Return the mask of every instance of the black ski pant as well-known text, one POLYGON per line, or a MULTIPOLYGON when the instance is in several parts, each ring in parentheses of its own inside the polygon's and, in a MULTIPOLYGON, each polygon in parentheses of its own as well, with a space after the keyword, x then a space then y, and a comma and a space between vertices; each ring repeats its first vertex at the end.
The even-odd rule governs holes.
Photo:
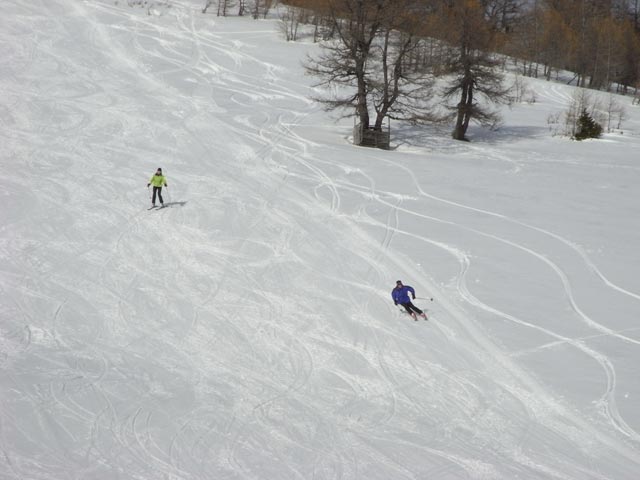
POLYGON ((153 191, 152 204, 154 204, 155 206, 156 200, 156 193, 157 195, 159 200, 162 205, 164 203, 163 200, 161 192, 162 191, 162 187, 153 186, 153 191))
POLYGON ((414 312, 422 316, 423 312, 423 311, 414 305, 413 305, 411 301, 410 301, 406 303, 402 303, 400 304, 404 307, 408 314, 412 315, 413 313, 414 312))

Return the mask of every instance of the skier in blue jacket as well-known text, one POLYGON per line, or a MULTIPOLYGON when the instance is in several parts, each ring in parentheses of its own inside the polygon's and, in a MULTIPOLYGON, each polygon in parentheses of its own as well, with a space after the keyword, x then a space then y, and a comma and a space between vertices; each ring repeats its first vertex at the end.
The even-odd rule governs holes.
POLYGON ((426 319, 424 312, 413 304, 409 296, 411 294, 412 299, 415 299, 415 290, 410 285, 403 285, 402 281, 398 280, 396 283, 396 287, 392 290, 391 294, 395 305, 399 304, 403 306, 409 315, 411 315, 416 321, 417 319, 416 313, 426 319))

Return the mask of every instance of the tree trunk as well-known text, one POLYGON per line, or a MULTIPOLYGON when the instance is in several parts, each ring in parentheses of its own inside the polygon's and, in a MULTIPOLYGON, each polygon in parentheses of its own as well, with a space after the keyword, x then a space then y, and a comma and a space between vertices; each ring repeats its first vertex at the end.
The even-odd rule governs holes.
POLYGON ((369 128, 369 115, 367 97, 367 85, 365 77, 365 67, 364 62, 357 61, 356 64, 357 88, 357 94, 356 113, 360 122, 364 128, 369 128))
POLYGON ((456 123, 451 136, 456 140, 467 141, 466 134, 471 116, 471 111, 473 99, 473 84, 470 82, 465 82, 461 90, 461 98, 459 104, 458 102, 457 111, 456 123))

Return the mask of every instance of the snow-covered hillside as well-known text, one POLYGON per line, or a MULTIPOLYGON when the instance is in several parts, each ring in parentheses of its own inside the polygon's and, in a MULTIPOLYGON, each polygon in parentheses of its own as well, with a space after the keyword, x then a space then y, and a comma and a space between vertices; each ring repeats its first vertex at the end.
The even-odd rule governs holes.
POLYGON ((575 142, 550 135, 546 118, 567 108, 573 87, 528 79, 537 101, 504 110, 504 126, 497 132, 471 129, 472 144, 457 142, 426 129, 408 132, 396 125, 393 151, 356 148, 348 140, 352 120, 337 121, 311 100, 313 79, 305 77, 300 61, 318 46, 283 41, 276 21, 202 15, 203 0, 176 0, 158 16, 113 0, 4 0, 0 5, 0 162, 0 479, 505 479, 636 480, 640 473, 640 108, 620 97, 628 112, 623 131, 597 141, 575 142), (430 321, 415 322, 395 308, 389 294, 398 278, 414 287, 430 321), (147 181, 162 166, 170 187, 164 192, 169 208, 149 211, 147 181))

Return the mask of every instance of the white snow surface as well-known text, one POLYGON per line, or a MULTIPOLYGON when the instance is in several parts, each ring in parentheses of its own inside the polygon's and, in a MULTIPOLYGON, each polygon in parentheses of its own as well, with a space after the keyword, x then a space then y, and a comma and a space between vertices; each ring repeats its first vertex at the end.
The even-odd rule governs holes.
POLYGON ((622 130, 595 141, 576 142, 550 135, 546 118, 567 109, 574 87, 527 78, 537 101, 503 108, 504 123, 496 132, 472 127, 470 143, 452 141, 447 131, 394 125, 391 152, 350 145, 351 119, 338 120, 310 98, 319 93, 301 66, 306 54, 319 51, 311 42, 287 43, 278 32, 278 19, 223 18, 200 13, 205 0, 174 0, 160 11, 129 7, 124 0, 3 0, 0 6, 0 156, 0 479, 640 479, 640 108, 627 97, 617 98, 628 110, 622 130), (413 286, 430 320, 415 322, 393 305, 390 292, 398 278, 413 286), (170 185, 163 193, 169 208, 149 211, 148 180, 160 165, 170 185))

